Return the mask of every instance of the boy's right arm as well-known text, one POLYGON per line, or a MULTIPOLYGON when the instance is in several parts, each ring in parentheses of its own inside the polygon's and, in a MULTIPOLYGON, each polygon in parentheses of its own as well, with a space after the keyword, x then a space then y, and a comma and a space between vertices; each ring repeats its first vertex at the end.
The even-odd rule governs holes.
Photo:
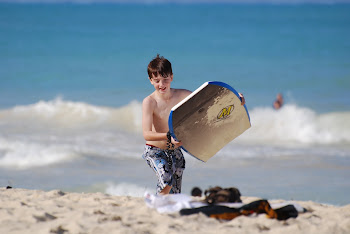
POLYGON ((156 104, 156 103, 151 97, 147 97, 143 100, 142 107, 142 126, 144 139, 147 141, 154 141, 167 140, 167 136, 166 133, 158 133, 152 130, 153 122, 153 114, 156 104))

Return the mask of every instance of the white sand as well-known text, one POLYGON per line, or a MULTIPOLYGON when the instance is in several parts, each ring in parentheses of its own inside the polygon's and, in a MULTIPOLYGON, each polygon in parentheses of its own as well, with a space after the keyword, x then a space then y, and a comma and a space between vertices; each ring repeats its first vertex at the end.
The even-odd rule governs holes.
MULTIPOLYGON (((112 196, 100 193, 85 194, 81 193, 64 193, 57 190, 46 192, 42 191, 19 189, 0 189, 0 233, 130 233, 238 233, 301 233, 350 233, 350 205, 339 207, 320 204, 310 201, 306 202, 300 201, 296 202, 310 211, 299 215, 296 219, 291 218, 286 221, 280 221, 268 218, 263 214, 250 217, 241 216, 229 221, 221 221, 198 214, 187 216, 181 216, 177 214, 160 214, 155 210, 147 207, 143 198, 112 196)), ((242 197, 244 204, 255 200, 255 198, 247 197, 242 197)), ((271 203, 280 201, 268 201, 271 203)))

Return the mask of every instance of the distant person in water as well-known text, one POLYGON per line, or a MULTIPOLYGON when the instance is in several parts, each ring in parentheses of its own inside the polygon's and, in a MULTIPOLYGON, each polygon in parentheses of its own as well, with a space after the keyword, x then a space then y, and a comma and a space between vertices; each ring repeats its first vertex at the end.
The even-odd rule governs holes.
POLYGON ((279 109, 282 107, 284 102, 283 97, 281 93, 278 93, 276 97, 276 99, 273 104, 274 109, 278 110, 279 109))

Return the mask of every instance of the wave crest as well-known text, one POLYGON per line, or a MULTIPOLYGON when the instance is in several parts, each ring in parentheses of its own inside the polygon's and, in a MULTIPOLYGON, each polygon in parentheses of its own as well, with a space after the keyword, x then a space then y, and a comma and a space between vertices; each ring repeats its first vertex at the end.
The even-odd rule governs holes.
POLYGON ((23 106, 17 106, 11 109, 0 111, 0 123, 26 125, 27 127, 38 128, 38 125, 48 128, 78 129, 85 128, 102 128, 123 129, 129 131, 140 131, 141 127, 141 103, 135 101, 123 107, 115 108, 95 106, 87 103, 66 101, 59 98, 49 101, 40 101, 34 104, 23 106))
POLYGON ((322 114, 318 114, 310 109, 293 105, 286 105, 278 111, 268 107, 260 107, 252 109, 250 113, 252 127, 240 137, 240 141, 246 141, 273 144, 298 143, 307 144, 350 144, 350 112, 334 112, 322 114))

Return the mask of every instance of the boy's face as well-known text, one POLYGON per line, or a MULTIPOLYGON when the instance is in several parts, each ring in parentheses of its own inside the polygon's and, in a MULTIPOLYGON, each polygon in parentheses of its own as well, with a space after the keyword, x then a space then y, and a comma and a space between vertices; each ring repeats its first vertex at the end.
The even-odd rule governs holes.
POLYGON ((169 75, 168 77, 163 77, 159 75, 157 76, 152 76, 150 79, 151 84, 153 85, 156 90, 160 93, 167 93, 170 89, 170 85, 173 79, 173 75, 169 75))

